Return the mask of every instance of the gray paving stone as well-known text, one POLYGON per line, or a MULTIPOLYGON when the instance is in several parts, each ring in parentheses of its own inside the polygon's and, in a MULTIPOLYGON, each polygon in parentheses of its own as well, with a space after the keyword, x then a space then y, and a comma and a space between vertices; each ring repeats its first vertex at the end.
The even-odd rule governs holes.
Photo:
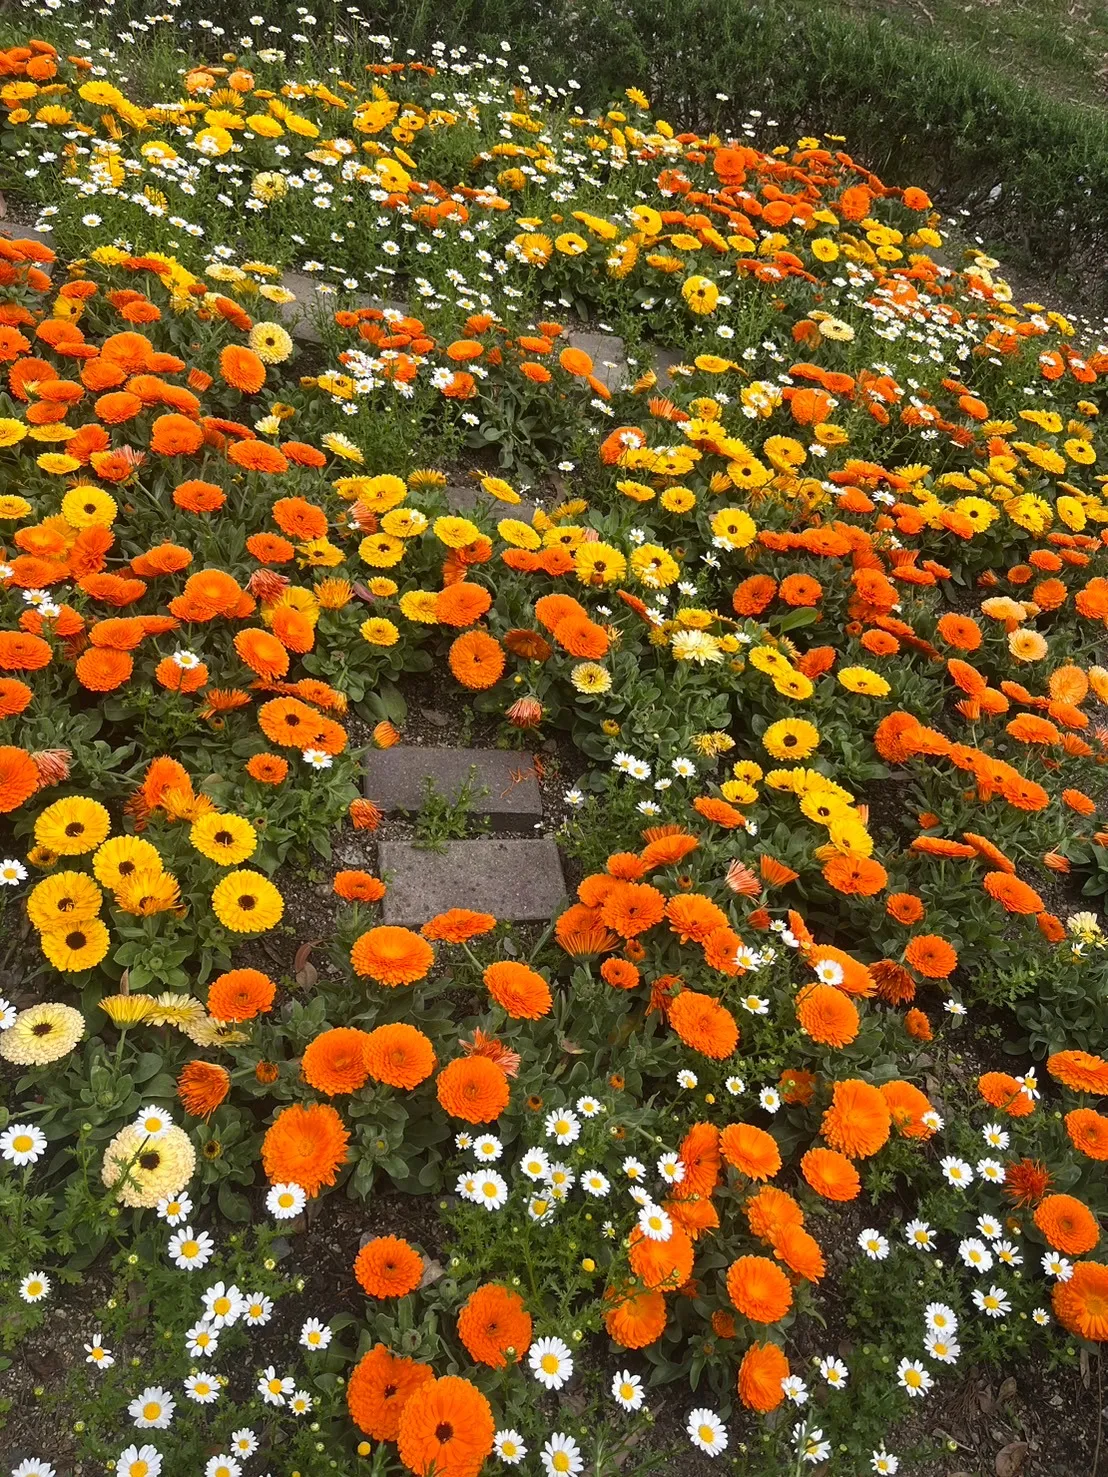
POLYGON ((664 384, 671 380, 670 370, 688 361, 678 351, 659 345, 654 347, 653 354, 653 366, 660 382, 664 384))
POLYGON ((623 339, 619 336, 588 331, 574 331, 567 336, 568 344, 589 354, 593 361, 593 373, 611 392, 622 388, 627 378, 628 369, 623 339))
POLYGON ((513 921, 549 920, 565 900, 566 892, 557 845, 548 838, 523 840, 484 838, 447 843, 444 854, 422 850, 407 842, 381 841, 378 850, 378 869, 389 885, 382 907, 385 923, 420 926, 437 913, 456 907, 491 913, 499 918, 513 921))
POLYGON ((472 777, 473 785, 470 814, 485 819, 494 830, 529 830, 542 820, 542 798, 532 756, 516 751, 401 744, 385 750, 368 752, 365 759, 365 795, 384 811, 418 813, 424 801, 426 780, 433 780, 436 791, 453 803, 472 777))
POLYGON ((497 521, 505 518, 518 519, 530 523, 537 508, 536 504, 524 498, 517 504, 508 504, 489 495, 477 483, 471 484, 449 484, 444 488, 447 504, 451 511, 461 514, 483 513, 492 514, 497 521))

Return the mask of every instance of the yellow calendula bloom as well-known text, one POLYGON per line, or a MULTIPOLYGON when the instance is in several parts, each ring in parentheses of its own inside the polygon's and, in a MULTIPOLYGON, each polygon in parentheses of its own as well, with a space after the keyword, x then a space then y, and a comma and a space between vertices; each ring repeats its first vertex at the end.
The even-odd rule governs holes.
POLYGON ((652 589, 663 589, 674 583, 680 577, 680 567, 675 559, 665 550, 658 545, 644 544, 633 550, 629 561, 631 570, 641 583, 652 589))
POLYGON ((972 523, 976 531, 986 531, 1000 515, 999 510, 995 505, 981 498, 975 497, 964 497, 957 500, 953 506, 955 513, 972 523))
POLYGON ((403 541, 384 533, 377 533, 366 537, 359 545, 359 555, 363 562, 373 567, 384 568, 392 567, 399 563, 404 556, 405 546, 403 541))
POLYGON ((49 1064, 69 1054, 81 1039, 86 1024, 81 1012, 70 1006, 53 1002, 44 1002, 19 1012, 10 1028, 0 1034, 0 1058, 19 1066, 39 1066, 49 1064))
POLYGON ((221 865, 235 865, 249 858, 257 848, 257 834, 250 822, 236 815, 214 812, 197 818, 192 824, 189 839, 194 848, 207 858, 221 865))
POLYGON ((719 298, 719 289, 712 280, 703 276, 695 275, 685 280, 681 289, 682 297, 692 312, 700 316, 707 315, 715 311, 719 298))
POLYGON ((582 662, 573 667, 570 674, 571 683, 579 693, 590 695, 602 694, 610 690, 612 685, 611 676, 607 669, 595 662, 582 662))
POLYGON ((14 494, 1 494, 0 499, 0 520, 7 521, 22 521, 32 512, 32 506, 26 499, 14 494))
POLYGON ((267 931, 279 922, 284 910, 284 904, 280 892, 268 878, 249 869, 232 871, 218 883, 212 894, 212 907, 220 923, 230 931, 250 933, 267 931))
POLYGON ((423 533, 429 525, 426 515, 417 509, 406 507, 398 507, 385 514, 381 521, 381 528, 391 536, 404 539, 414 537, 423 533))
POLYGON ((163 863, 157 848, 149 841, 141 837, 122 835, 105 840, 94 854, 92 861, 94 875, 102 885, 115 891, 131 876, 140 870, 155 871, 162 869, 163 863))
POLYGON ((173 1196, 185 1187, 195 1171, 196 1155, 190 1136, 176 1125, 168 1125, 157 1138, 151 1138, 139 1124, 128 1124, 115 1135, 105 1151, 101 1177, 105 1186, 116 1188, 119 1203, 132 1208, 155 1208, 160 1200, 173 1196))
POLYGON ((784 719, 771 724, 762 735, 763 746, 774 759, 806 759, 817 749, 821 736, 815 725, 805 720, 797 719, 784 719))
POLYGON ((451 515, 437 517, 432 527, 432 531, 439 540, 449 548, 456 549, 467 547, 481 537, 480 529, 468 519, 451 515))
POLYGON ((402 595, 399 602, 401 612, 407 619, 426 624, 438 624, 437 605, 437 591, 413 590, 402 595))
POLYGON ((521 500, 520 494, 514 490, 508 482, 499 477, 487 476, 481 479, 480 485, 485 492, 497 500, 510 505, 518 504, 521 500))
POLYGON ((600 541, 579 544, 574 552, 574 565, 577 578, 582 584, 600 586, 617 582, 623 578, 627 569, 627 562, 623 554, 612 546, 600 541))
POLYGON ((16 445, 28 435, 28 428, 22 421, 9 417, 0 418, 0 449, 16 445))
POLYGON ((42 811, 35 822, 34 833, 36 842, 59 856, 79 855, 95 850, 106 838, 110 829, 110 817, 106 808, 97 801, 82 796, 74 796, 55 801, 42 811))
POLYGON ((517 519, 503 519, 497 525, 497 532, 504 541, 515 547, 533 551, 542 547, 542 538, 533 527, 517 519))
POLYGON ((101 488, 86 484, 82 484, 69 490, 62 499, 61 514, 72 528, 81 529, 96 525, 111 526, 118 514, 118 506, 114 498, 101 488))
POLYGON ((666 489, 662 494, 659 500, 662 507, 668 512, 681 515, 690 511, 696 506, 697 501, 696 494, 689 488, 682 486, 677 486, 666 489))
POLYGON ((803 701, 811 697, 814 690, 813 682, 802 673, 790 666, 785 670, 774 673, 771 679, 775 689, 780 695, 794 700, 803 701))
POLYGON ((360 632, 364 640, 371 646, 390 647, 396 644, 399 638, 399 628, 391 621, 382 617, 370 617, 360 625, 360 632))
POLYGON ((716 538, 723 540, 732 548, 741 549, 748 547, 754 540, 757 534, 757 525, 747 512, 737 508, 724 508, 715 513, 711 521, 711 531, 716 538))
POLYGON ((836 675, 841 685, 851 692, 862 695, 878 697, 886 697, 891 690, 890 684, 880 675, 865 667, 855 666, 840 669, 836 675))

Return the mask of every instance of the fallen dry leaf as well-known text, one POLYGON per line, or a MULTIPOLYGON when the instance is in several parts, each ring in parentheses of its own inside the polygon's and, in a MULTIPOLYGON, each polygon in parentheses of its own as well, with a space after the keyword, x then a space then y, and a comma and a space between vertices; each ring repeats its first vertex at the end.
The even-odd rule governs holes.
POLYGON ((1006 1445, 997 1454, 995 1460, 995 1467, 996 1477, 1016 1477, 1023 1467, 1029 1449, 1027 1442, 1017 1441, 1006 1445))

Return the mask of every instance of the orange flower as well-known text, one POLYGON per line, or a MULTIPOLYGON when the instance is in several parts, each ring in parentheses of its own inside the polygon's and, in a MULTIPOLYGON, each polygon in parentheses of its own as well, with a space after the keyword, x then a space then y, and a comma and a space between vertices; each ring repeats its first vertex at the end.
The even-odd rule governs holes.
POLYGON ((24 711, 33 698, 33 691, 28 685, 14 678, 0 678, 0 718, 16 716, 24 711))
POLYGON ((772 1246, 774 1256, 781 1261, 796 1275, 812 1282, 818 1282, 826 1273, 826 1262, 821 1249, 814 1237, 800 1226, 791 1225, 784 1228, 772 1246))
POLYGON ((765 1130, 747 1123, 738 1123, 725 1126, 720 1135, 720 1151, 727 1162, 749 1179, 760 1181, 771 1179, 779 1172, 782 1162, 779 1146, 773 1136, 765 1130))
POLYGON ((891 1118, 889 1109, 880 1091, 872 1085, 859 1079, 848 1079, 833 1084, 831 1105, 824 1114, 821 1125, 822 1134, 834 1148, 852 1158, 867 1158, 878 1152, 889 1137, 891 1118))
POLYGON ((937 623, 937 630, 942 640, 948 645, 968 652, 976 650, 982 643, 982 635, 976 623, 970 617, 949 613, 942 616, 937 623))
POLYGON ((282 473, 288 470, 289 463, 282 453, 274 447, 256 440, 241 440, 233 443, 227 450, 228 459, 244 469, 274 475, 282 473))
POLYGON ((823 875, 828 884, 843 895, 852 896, 873 896, 887 886, 888 876, 884 868, 872 858, 850 855, 835 855, 828 860, 823 869, 823 875))
POLYGON ((333 1185, 339 1169, 346 1160, 349 1135, 340 1116, 334 1108, 325 1104, 312 1104, 307 1106, 293 1105, 282 1110, 265 1134, 262 1146, 263 1166, 270 1183, 294 1183, 300 1185, 308 1196, 314 1198, 324 1185, 333 1185))
POLYGON ((332 891, 344 901, 373 903, 381 900, 387 891, 386 886, 382 881, 364 870, 343 870, 336 874, 332 884, 332 891))
POLYGON ((439 592, 436 598, 434 613, 440 623, 456 627, 464 627, 472 625, 487 613, 492 603, 492 596, 484 587, 461 580, 439 592))
POLYGON ((237 1022, 250 1020, 271 1009, 276 993, 276 984, 263 973, 250 967, 226 972, 213 981, 208 990, 208 1010, 215 1020, 237 1022))
POLYGON ((626 1349, 641 1349, 657 1341, 666 1327, 666 1307, 664 1295, 657 1291, 638 1289, 633 1284, 622 1290, 606 1289, 605 1299, 610 1305, 604 1316, 606 1330, 615 1343, 626 1349))
POLYGON ((889 1109, 893 1125, 902 1137, 914 1139, 929 1139, 935 1130, 923 1122, 923 1115, 932 1111, 932 1106, 926 1095, 913 1085, 905 1081, 896 1080, 881 1085, 880 1091, 889 1109))
POLYGON ((905 951, 905 961, 919 973, 928 978, 940 979, 948 977, 958 963, 958 955, 952 946, 938 935, 924 934, 912 937, 905 951))
POLYGON ((796 997, 796 1016, 802 1030, 813 1040, 820 1044, 840 1048, 847 1046, 856 1038, 860 1025, 859 1013, 852 1000, 835 987, 819 983, 813 983, 804 987, 796 997))
POLYGON ((1108 1341, 1108 1266, 1094 1262, 1080 1261, 1074 1265, 1072 1276, 1066 1281, 1056 1281, 1052 1289, 1052 1302, 1054 1311, 1060 1323, 1070 1332, 1079 1337, 1098 1342, 1108 1341))
POLYGON ((909 1036, 916 1040, 927 1041, 933 1040, 933 1035, 928 1017, 923 1011, 915 1008, 908 1011, 905 1016, 905 1028, 909 1036))
POLYGON ((602 963, 600 970, 601 978, 616 989, 634 989, 640 982, 641 977, 638 968, 628 960, 617 958, 609 958, 602 963))
POLYGON ((497 920, 493 915, 462 909, 452 909, 436 916, 423 925, 420 931, 425 939, 461 944, 471 938, 491 932, 496 926, 497 920))
POLYGON ((495 1369, 503 1369, 509 1361, 518 1363, 530 1347, 532 1336, 532 1320, 519 1294, 499 1284, 489 1283, 479 1287, 472 1292, 458 1313, 457 1328, 459 1339, 475 1361, 495 1369))
POLYGON ((651 885, 616 881, 608 891, 601 906, 601 920, 625 939, 633 938, 655 926, 663 916, 666 904, 665 896, 651 885))
POLYGON ((350 1376, 346 1392, 347 1402, 351 1417, 360 1430, 373 1439, 395 1441, 398 1434, 400 1416, 404 1406, 419 1386, 435 1378, 430 1366, 392 1354, 383 1344, 378 1344, 363 1356, 350 1376))
POLYGON ((313 1087, 328 1096, 354 1092, 361 1088, 370 1076, 365 1056, 367 1033, 356 1028, 338 1027, 323 1032, 305 1047, 301 1065, 304 1080, 313 1087))
POLYGON ((288 775, 288 763, 282 756, 265 753, 260 753, 252 756, 247 762, 245 768, 250 777, 260 783, 272 785, 280 784, 288 775))
POLYGON ((405 1240, 394 1235, 371 1239, 358 1251, 353 1270, 358 1283, 369 1296, 382 1299, 403 1297, 418 1287, 422 1279, 424 1267, 422 1256, 405 1240))
POLYGON ((923 918, 925 911, 921 898, 909 893, 894 893, 889 896, 886 902, 886 913, 900 923, 907 926, 918 922, 923 918))
POLYGON ((1025 1117, 1034 1111, 1034 1099, 1024 1091, 1019 1081, 1009 1074, 995 1071, 982 1074, 978 1080, 978 1090, 984 1101, 1014 1117, 1025 1117))
POLYGON ((456 638, 449 649, 448 662, 452 673, 463 686, 473 691, 481 691, 493 687, 504 672, 505 658, 503 649, 496 640, 485 632, 473 629, 456 638))
POLYGON ((1045 1195, 1052 1182, 1052 1177, 1044 1164, 1040 1161, 1024 1158, 1017 1162, 1007 1165, 1003 1192, 1018 1206, 1034 1205, 1045 1195))
POLYGON ((419 1477, 476 1477, 492 1450, 496 1424, 488 1400, 476 1387, 460 1377, 447 1376, 420 1384, 404 1405, 400 1415, 397 1450, 404 1465, 419 1477))
POLYGON ((1108 1161, 1108 1118, 1088 1108, 1080 1108, 1065 1114, 1065 1126, 1070 1140, 1077 1149, 1091 1159, 1099 1161, 1108 1161))
POLYGON ((504 1070, 486 1056, 472 1055, 454 1059, 440 1072, 436 1084, 438 1102, 447 1114, 471 1123, 488 1123, 498 1118, 508 1104, 510 1094, 508 1078, 504 1070))
POLYGON ((790 1374, 789 1360, 777 1344, 768 1343, 763 1345, 753 1344, 746 1352, 739 1368, 738 1381, 738 1393, 744 1407, 761 1413, 767 1413, 778 1408, 786 1398, 781 1384, 790 1374))
POLYGON ((1082 1201, 1067 1194, 1047 1195, 1035 1209, 1033 1217, 1036 1225, 1053 1248, 1072 1256, 1081 1255, 1093 1249, 1099 1240, 1099 1226, 1096 1217, 1082 1201))
POLYGON ((1019 879, 1004 872, 991 872, 985 874, 981 884, 990 897, 999 902, 1007 912, 1018 914, 1036 914, 1042 912, 1044 907, 1043 900, 1035 890, 1019 879))
POLYGON ((432 1044, 426 1035, 415 1027, 405 1023, 395 1023, 381 1026, 366 1034, 363 1043, 363 1054, 369 1076, 375 1081, 393 1087, 410 1090, 428 1078, 435 1069, 436 1057, 432 1044))
POLYGON ((739 1312, 753 1321, 765 1324, 775 1323, 784 1317, 792 1305, 792 1291, 788 1278, 774 1262, 763 1256, 743 1256, 731 1264, 726 1277, 728 1295, 739 1312))
POLYGON ((266 382, 266 368, 261 359, 248 347, 229 343, 222 349, 220 357, 220 373, 227 384, 245 394, 256 394, 266 382))
POLYGON ((153 423, 150 442, 151 450, 161 455, 172 456, 188 455, 199 451, 204 442, 204 433, 200 426, 183 415, 172 413, 158 416, 153 423))
POLYGON ((231 1083, 230 1075, 226 1069, 218 1064, 197 1060, 186 1063, 177 1080, 177 1094, 185 1109, 191 1116, 207 1118, 218 1108, 228 1095, 231 1083))
POLYGON ((640 1282, 652 1290, 674 1291, 685 1283, 691 1275, 694 1261, 694 1250, 692 1240, 680 1224, 674 1224, 667 1241, 658 1241, 647 1237, 639 1226, 635 1226, 631 1232, 629 1258, 631 1269, 640 1282))
POLYGON ((806 1152, 801 1160, 801 1172, 808 1185, 824 1198, 838 1202, 852 1201, 860 1193, 861 1185, 860 1179, 852 1163, 845 1155, 829 1149, 813 1148, 806 1152))
POLYGON ((719 906, 703 895, 696 893, 688 893, 670 898, 665 904, 665 915, 673 931, 683 944, 690 940, 703 944, 718 930, 728 926, 728 917, 719 906))
POLYGON ((745 824, 744 818, 740 812, 726 802, 715 798, 702 796, 696 798, 693 802, 694 809, 706 819, 728 830, 735 829, 745 824))
POLYGON ((243 662, 265 680, 272 681, 286 675, 289 668, 289 654, 285 647, 272 634, 260 628, 247 628, 236 633, 233 642, 236 651, 243 662))
POLYGON ((685 989, 671 1001, 668 1012, 670 1024, 684 1043, 712 1060, 723 1060, 731 1055, 739 1041, 739 1030, 734 1018, 726 1008, 711 996, 685 989))
POLYGON ((426 976, 434 961, 434 953, 429 944, 417 934, 403 927, 383 925, 367 931, 356 940, 351 951, 351 964, 357 974, 388 987, 416 982, 426 976))
POLYGON ((675 1189, 676 1198, 708 1197, 713 1193, 719 1180, 720 1170, 719 1130, 711 1123, 694 1123, 686 1134, 679 1147, 679 1156, 685 1169, 684 1179, 675 1189))
POLYGON ((644 847, 640 855, 644 870, 648 871, 667 866, 674 865, 699 847, 699 843, 696 838, 683 832, 662 836, 648 842, 644 847))
POLYGON ((117 689, 130 679, 134 669, 134 662, 129 653, 108 648, 102 648, 93 646, 82 653, 75 663, 75 673, 82 686, 92 692, 109 692, 117 689))
POLYGON ((789 1227, 801 1227, 804 1221, 804 1214, 800 1206, 790 1194, 767 1184, 745 1202, 743 1209, 752 1233, 760 1240, 772 1247, 789 1227))
POLYGON ((291 538, 302 542, 322 538, 327 534, 328 522, 326 512, 319 506, 301 497, 276 499, 271 508, 273 518, 282 532, 291 538))
POLYGON ((515 961, 507 960, 492 963, 484 971, 483 980, 493 1000, 513 1019, 537 1020, 549 1014, 553 1003, 550 989, 545 979, 535 971, 515 961))
POLYGON ((216 511, 226 503, 226 495, 218 485, 198 480, 189 480, 178 485, 174 490, 172 497, 174 504, 183 510, 194 513, 206 513, 216 511))
MULTIPOLYGON (((1073 1090, 1103 1095, 1108 1094, 1108 1061, 1098 1056, 1077 1049, 1056 1053, 1048 1058, 1047 1069, 1051 1076, 1073 1090)), ((0 803, 0 811, 4 808, 0 803)))

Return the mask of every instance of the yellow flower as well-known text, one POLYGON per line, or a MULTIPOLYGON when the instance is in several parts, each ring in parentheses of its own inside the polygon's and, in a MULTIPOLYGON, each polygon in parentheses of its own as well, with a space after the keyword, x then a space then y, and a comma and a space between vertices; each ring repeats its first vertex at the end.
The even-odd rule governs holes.
POLYGON ((5 448, 15 445, 27 436, 27 426, 18 419, 5 417, 0 419, 0 448, 5 448))
MULTIPOLYGON (((727 468, 728 477, 736 488, 750 490, 762 487, 772 479, 772 472, 752 454, 729 462, 727 468)), ((753 520, 748 520, 753 528, 753 520)))
POLYGON ((682 514, 690 511, 696 506, 697 500, 696 495, 689 488, 682 486, 674 486, 663 492, 659 500, 661 505, 666 511, 676 514, 682 514))
POLYGON ((65 928, 72 924, 91 920, 99 914, 102 904, 102 893, 93 880, 84 873, 73 871, 60 871, 38 882, 29 895, 26 904, 29 921, 40 932, 65 928))
POLYGON ((364 640, 372 646, 389 647, 395 645, 399 638, 399 628, 391 621, 381 617, 370 617, 360 625, 360 632, 364 640))
POLYGON ((575 572, 580 583, 598 586, 617 582, 625 575, 627 568, 626 559, 620 551, 601 541, 578 544, 574 552, 575 572))
POLYGON ((588 695, 604 693, 611 689, 612 679, 608 670, 596 662, 582 662, 573 667, 570 674, 570 680, 577 691, 588 695))
POLYGON ((403 541, 383 533, 366 536, 359 545, 359 555, 363 562, 373 567, 386 568, 396 566, 404 556, 405 546, 403 541))
POLYGON ((36 459, 36 465, 42 470, 51 475, 67 475, 80 469, 81 464, 78 459, 64 453, 51 453, 47 452, 39 455, 36 459))
POLYGON ((95 800, 79 796, 73 796, 56 801, 41 812, 35 823, 34 832, 36 842, 58 855, 71 856, 95 850, 108 835, 110 828, 110 817, 105 807, 95 800))
POLYGON ((31 505, 26 499, 14 494, 0 494, 0 520, 9 521, 19 521, 27 517, 32 511, 31 505))
POLYGON ((49 1064, 70 1053, 83 1036, 85 1023, 82 1013, 70 1006, 53 1002, 42 1002, 18 1013, 11 1027, 0 1035, 0 1057, 18 1066, 36 1066, 49 1064))
POLYGON ((1017 629, 1008 633, 1008 646, 1011 653, 1017 660, 1024 662, 1032 662, 1040 660, 1048 654, 1048 643, 1040 633, 1026 629, 1017 629))
POLYGON ((213 812, 197 818, 192 824, 189 839, 194 848, 207 858, 221 865, 235 865, 249 858, 257 848, 257 835, 253 826, 244 818, 230 814, 213 812))
POLYGON ((572 257, 585 253, 588 249, 588 243, 586 239, 576 232, 564 232, 555 237, 554 248, 561 254, 572 257))
POLYGON ((683 283, 681 289, 683 300, 696 315, 707 315, 714 311, 719 299, 719 289, 709 278, 701 276, 692 276, 683 283))
POLYGON ((280 893, 273 883, 259 873, 245 868, 230 873, 217 884, 212 895, 212 907, 221 925, 234 932, 259 933, 272 928, 280 919, 284 910, 284 903, 280 893))
POLYGON ((969 520, 977 531, 986 531, 1000 515, 995 505, 981 498, 975 497, 962 497, 953 504, 954 512, 969 520))
POLYGON ((793 719, 784 719, 771 724, 762 735, 762 743, 769 754, 776 759, 807 759, 816 749, 820 741, 819 731, 813 724, 805 720, 793 719))
POLYGON ((809 243, 812 253, 819 262, 830 263, 837 259, 839 255, 839 249, 836 243, 829 238, 823 237, 816 237, 809 243))
POLYGON ((724 655, 716 638, 704 631, 696 630, 679 630, 672 636, 671 647, 674 658, 679 661, 694 662, 699 665, 722 663, 724 655))
POLYGON ((510 243, 515 255, 526 264, 531 266, 544 267, 549 261, 555 247, 549 236, 539 232, 525 232, 516 236, 510 243))
POLYGON ((116 891, 116 903, 123 910, 137 917, 150 917, 164 911, 175 910, 180 907, 180 887, 175 876, 162 870, 160 866, 155 870, 140 869, 124 880, 116 891))
POLYGON ((490 476, 486 476, 481 479, 480 485, 485 492, 499 501, 513 505, 521 502, 521 497, 511 486, 508 482, 501 478, 490 476))
POLYGON ((775 673, 771 679, 776 690, 780 695, 797 700, 805 700, 811 697, 814 690, 813 683, 802 673, 789 666, 786 670, 775 673))
POLYGON ((1094 447, 1085 439, 1078 437, 1072 437, 1063 442, 1063 449, 1070 460, 1081 465, 1088 465, 1096 462, 1096 452, 1094 447))
POLYGON ((105 490, 89 484, 81 484, 68 491, 62 499, 61 514, 72 528, 81 529, 97 525, 110 527, 118 513, 118 504, 105 490))
POLYGON ((78 88, 78 96, 83 100, 98 107, 118 108, 121 104, 126 102, 124 95, 119 89, 112 85, 101 81, 91 81, 78 88))
POLYGON ((401 612, 407 619, 426 624, 437 624, 437 593, 433 591, 413 590, 402 595, 399 603, 401 612))
POLYGON ((503 519, 497 525, 497 532, 504 541, 515 547, 534 551, 542 546, 542 538, 531 526, 518 519, 503 519))
POLYGON ((652 589, 663 589, 674 583, 680 577, 680 567, 670 554, 660 546, 649 544, 643 544, 634 550, 630 557, 630 568, 641 583, 652 589))
POLYGON ((716 538, 724 540, 730 547, 740 549, 748 547, 755 539, 757 532, 757 527, 753 519, 745 511, 735 508, 724 508, 715 513, 711 521, 711 529, 716 538))
POLYGON ((420 510, 408 507, 397 507, 385 514, 381 521, 383 531, 394 537, 409 538, 422 534, 428 526, 428 519, 420 510))
POLYGON ((749 661, 755 669, 771 675, 792 670, 790 661, 781 651, 774 647, 762 645, 751 648, 749 655, 749 661))
POLYGON ((131 876, 140 869, 147 872, 161 870, 162 860, 155 846, 144 838, 122 835, 104 841, 92 858, 93 872, 102 885, 115 891, 131 876))
POLYGON ((878 697, 886 697, 891 690, 890 684, 880 675, 865 667, 847 667, 839 670, 837 674, 838 682, 848 690, 857 694, 878 697))
POLYGON ((285 362, 292 353, 293 343, 291 336, 279 323, 265 321, 255 323, 249 333, 248 342, 249 346, 265 364, 279 364, 285 362))
POLYGON ((101 1177, 105 1186, 116 1189, 119 1203, 132 1208, 155 1208, 160 1200, 172 1197, 185 1187, 195 1170, 196 1154, 187 1132, 172 1124, 153 1140, 138 1123, 127 1125, 116 1134, 105 1151, 101 1177))
POLYGON ((378 598, 389 598, 395 595, 399 587, 395 581, 383 576, 379 576, 369 579, 368 588, 371 594, 378 598))
POLYGON ((468 519, 449 515, 437 518, 433 525, 433 531, 436 537, 449 548, 458 549, 466 547, 481 537, 480 529, 468 519))

